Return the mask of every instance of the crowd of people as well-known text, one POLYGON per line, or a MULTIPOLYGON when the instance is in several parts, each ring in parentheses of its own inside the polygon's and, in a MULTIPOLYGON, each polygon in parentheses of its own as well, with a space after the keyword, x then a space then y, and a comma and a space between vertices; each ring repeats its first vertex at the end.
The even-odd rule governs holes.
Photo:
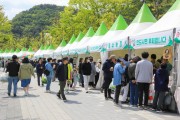
POLYGON ((15 55, 12 56, 12 60, 10 60, 5 64, 4 62, 4 67, 9 74, 8 81, 8 95, 11 96, 12 83, 14 87, 13 94, 15 98, 17 95, 17 84, 20 79, 21 85, 25 93, 25 97, 29 95, 29 87, 31 80, 31 76, 35 76, 35 71, 37 75, 37 82, 38 86, 44 86, 44 83, 42 81, 42 77, 45 76, 47 80, 45 92, 47 93, 51 93, 51 83, 58 79, 60 88, 57 94, 58 98, 67 101, 65 94, 65 92, 69 93, 69 90, 76 90, 77 83, 79 82, 79 85, 85 89, 85 93, 89 93, 89 90, 96 88, 99 78, 101 71, 104 77, 103 82, 101 89, 104 94, 105 100, 113 100, 116 105, 119 105, 119 101, 123 104, 130 104, 130 107, 139 107, 139 109, 148 109, 149 89, 150 85, 154 80, 155 88, 155 94, 153 104, 153 110, 159 111, 163 110, 163 103, 165 96, 165 92, 168 91, 169 76, 172 70, 172 66, 167 59, 162 58, 156 61, 156 55, 154 54, 151 55, 151 61, 148 61, 149 53, 144 51, 141 56, 142 57, 137 56, 131 59, 128 59, 129 57, 127 53, 123 58, 118 58, 114 55, 111 55, 102 65, 101 60, 94 62, 93 56, 87 57, 84 59, 81 57, 77 66, 72 58, 65 57, 59 60, 54 59, 50 58, 46 59, 44 58, 40 58, 37 60, 32 61, 25 57, 20 63, 17 56, 15 55), (112 83, 115 88, 114 93, 114 97, 112 97, 112 91, 110 87, 112 83), (122 92, 122 98, 123 99, 119 100, 119 97, 122 92))

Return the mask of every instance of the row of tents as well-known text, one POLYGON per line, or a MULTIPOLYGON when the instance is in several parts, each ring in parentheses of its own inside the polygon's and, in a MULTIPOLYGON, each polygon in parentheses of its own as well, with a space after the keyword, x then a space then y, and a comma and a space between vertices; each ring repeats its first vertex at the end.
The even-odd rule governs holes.
MULTIPOLYGON (((112 26, 109 31, 103 21, 95 33, 91 26, 85 35, 81 31, 77 37, 77 38, 73 35, 67 44, 65 40, 62 41, 57 49, 54 48, 53 45, 47 46, 41 46, 39 50, 35 53, 30 47, 27 51, 24 47, 21 51, 18 49, 14 51, 14 49, 8 50, 7 48, 4 52, 0 51, 0 57, 9 58, 12 54, 16 54, 20 57, 26 56, 35 54, 33 56, 37 58, 40 57, 45 57, 52 56, 50 57, 64 56, 86 54, 98 52, 103 52, 108 51, 128 49, 134 49, 153 48, 157 48, 167 46, 172 46, 173 44, 174 32, 174 28, 180 27, 180 22, 178 18, 180 18, 180 1, 177 0, 167 13, 158 21, 156 19, 151 12, 148 6, 144 3, 140 10, 135 18, 129 26, 128 25, 122 15, 120 15, 112 26)), ((178 42, 179 38, 176 38, 175 41, 178 42)))

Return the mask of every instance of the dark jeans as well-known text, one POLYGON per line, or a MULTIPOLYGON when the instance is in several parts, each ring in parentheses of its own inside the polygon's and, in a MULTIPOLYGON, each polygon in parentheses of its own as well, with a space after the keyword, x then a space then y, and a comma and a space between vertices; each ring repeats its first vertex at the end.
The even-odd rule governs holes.
POLYGON ((80 82, 82 85, 83 88, 84 86, 84 79, 83 74, 80 74, 80 82))
POLYGON ((56 70, 54 70, 54 74, 52 79, 53 83, 56 79, 56 70))
POLYGON ((133 105, 137 105, 138 103, 138 85, 131 82, 130 83, 130 104, 133 105))
POLYGON ((153 102, 153 108, 156 109, 160 109, 161 111, 163 103, 165 96, 165 92, 157 91, 155 91, 155 94, 153 102))
POLYGON ((138 83, 138 91, 139 91, 139 106, 142 106, 142 102, 143 102, 143 95, 144 95, 144 106, 148 106, 148 98, 149 98, 149 86, 151 85, 149 83, 138 83), (144 95, 145 94, 145 95, 144 95))
POLYGON ((95 87, 97 85, 99 78, 99 74, 100 73, 96 72, 95 81, 95 87))
POLYGON ((37 74, 38 86, 40 86, 40 79, 42 78, 42 74, 37 74))
POLYGON ((112 81, 112 78, 107 78, 109 79, 105 79, 103 84, 104 94, 105 98, 110 97, 111 97, 111 89, 109 89, 109 87, 112 81))
POLYGON ((65 99, 66 101, 65 93, 64 95, 64 90, 66 85, 66 81, 62 81, 58 82, 60 83, 60 89, 58 93, 58 95, 61 95, 64 101, 65 99))
POLYGON ((115 93, 115 98, 114 102, 119 103, 119 98, 121 89, 121 85, 117 85, 119 86, 116 86, 115 93))

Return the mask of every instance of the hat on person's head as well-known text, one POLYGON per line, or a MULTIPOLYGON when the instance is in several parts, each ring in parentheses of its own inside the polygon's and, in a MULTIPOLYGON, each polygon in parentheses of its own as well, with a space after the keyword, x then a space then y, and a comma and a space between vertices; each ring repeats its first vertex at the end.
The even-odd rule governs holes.
POLYGON ((121 59, 117 59, 117 62, 122 62, 121 59))
POLYGON ((18 56, 14 55, 12 57, 13 60, 17 59, 17 57, 18 56))

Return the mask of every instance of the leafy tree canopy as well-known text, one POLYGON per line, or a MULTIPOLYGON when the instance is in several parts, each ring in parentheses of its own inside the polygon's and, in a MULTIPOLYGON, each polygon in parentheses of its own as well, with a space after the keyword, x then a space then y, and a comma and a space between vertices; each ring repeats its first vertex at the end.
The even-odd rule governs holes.
POLYGON ((15 36, 16 37, 20 38, 24 37, 33 38, 38 37, 42 31, 47 29, 47 27, 52 25, 52 23, 56 23, 59 19, 59 12, 64 10, 64 8, 63 6, 59 6, 53 5, 45 4, 43 5, 39 5, 35 6, 32 8, 26 11, 24 11, 18 14, 13 18, 12 23, 12 31, 15 36))

